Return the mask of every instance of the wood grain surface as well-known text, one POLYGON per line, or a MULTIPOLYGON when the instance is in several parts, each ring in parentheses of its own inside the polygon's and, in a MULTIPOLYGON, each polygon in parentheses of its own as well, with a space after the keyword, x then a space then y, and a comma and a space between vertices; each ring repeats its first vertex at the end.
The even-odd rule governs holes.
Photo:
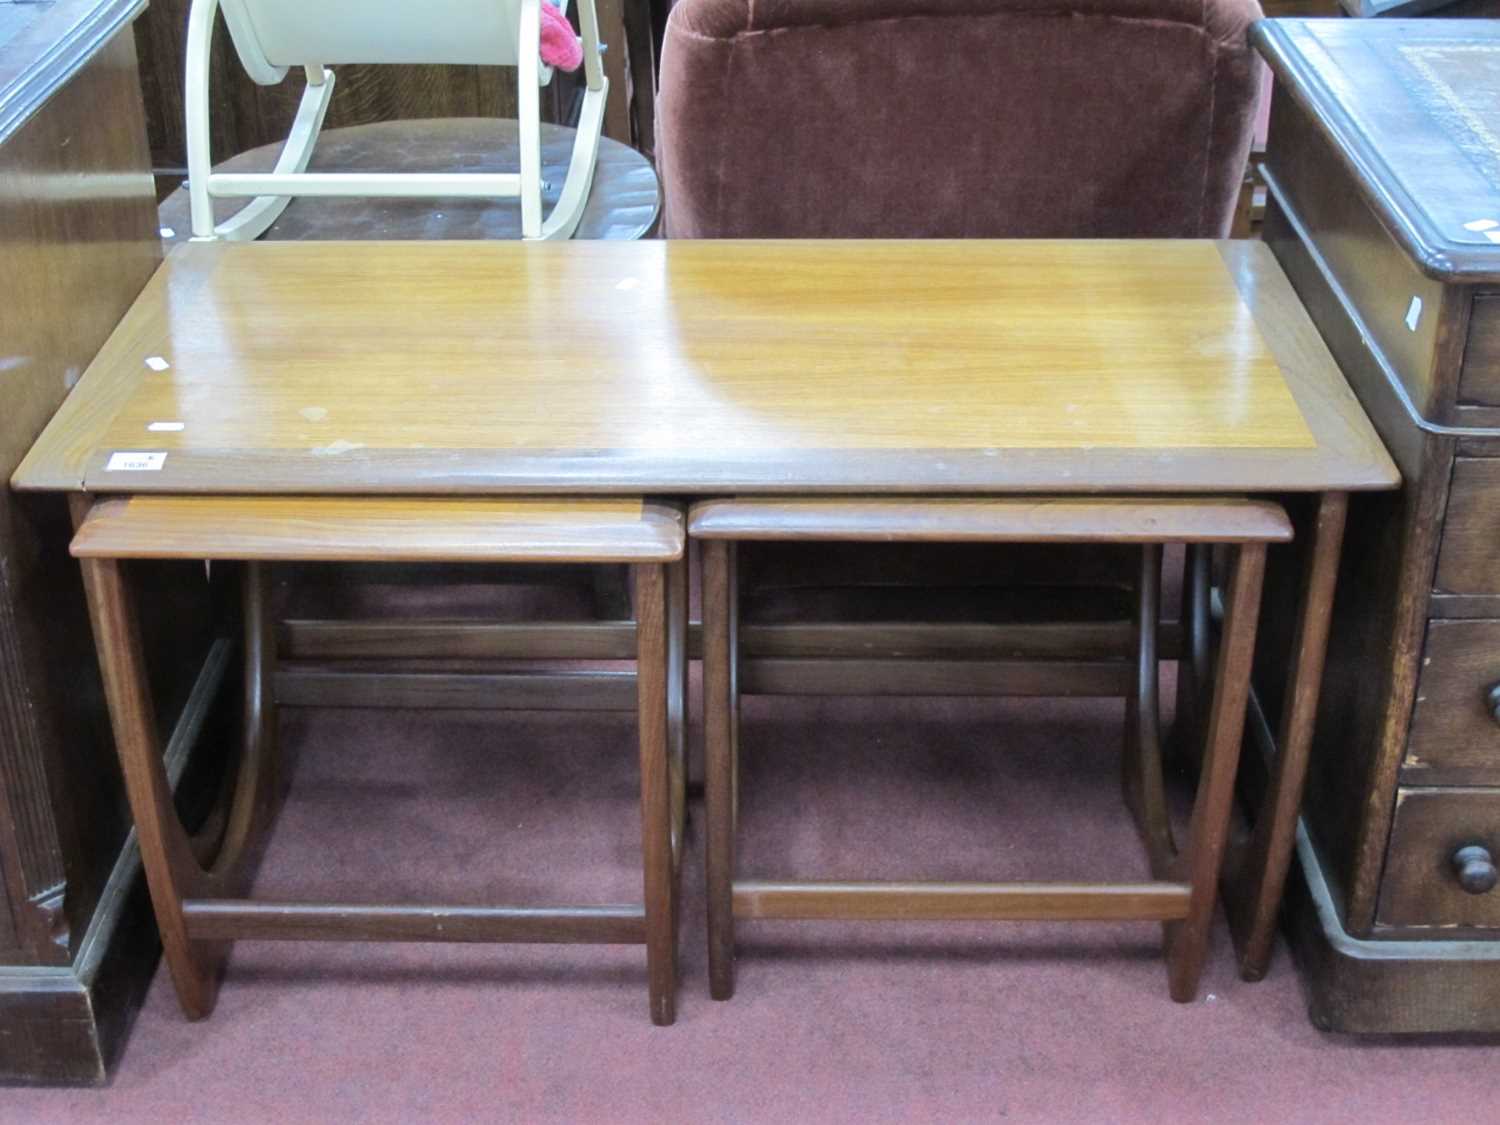
POLYGON ((1191 887, 1177 881, 1130 884, 882 882, 782 882, 736 881, 732 887, 735 916, 748 919, 935 921, 1005 921, 1028 920, 1067 921, 1178 920, 1186 915, 1191 887))
POLYGON ((1442 593, 1477 595, 1500 594, 1500 459, 1459 457, 1454 460, 1445 519, 1433 587, 1442 593))
POLYGON ((1390 845, 1380 890, 1377 923, 1383 930, 1405 931, 1408 936, 1441 936, 1449 940, 1471 938, 1494 940, 1500 927, 1500 887, 1476 894, 1466 892, 1455 876, 1452 861, 1453 852, 1466 845, 1481 845, 1493 855, 1500 855, 1500 791, 1488 787, 1401 788, 1397 789, 1390 845))
POLYGON ((670 561, 682 557, 684 538, 681 515, 675 508, 632 500, 514 500, 409 498, 213 497, 137 496, 103 501, 94 506, 72 542, 72 554, 81 558, 154 558, 335 561, 610 561, 670 561))
POLYGON ((1268 251, 1254 244, 1165 241, 828 242, 810 241, 521 245, 420 243, 185 245, 170 257, 14 480, 19 487, 188 492, 318 492, 1183 491, 1392 487, 1398 476, 1268 251), (110 455, 124 450, 167 453, 159 471, 109 471, 110 455))
POLYGON ((692 537, 780 541, 791 539, 886 542, 900 540, 948 542, 1062 542, 1076 543, 1289 541, 1293 527, 1277 504, 1258 501, 1203 499, 1045 498, 974 500, 914 497, 897 500, 865 499, 788 500, 764 499, 708 500, 692 506, 688 523, 692 537))

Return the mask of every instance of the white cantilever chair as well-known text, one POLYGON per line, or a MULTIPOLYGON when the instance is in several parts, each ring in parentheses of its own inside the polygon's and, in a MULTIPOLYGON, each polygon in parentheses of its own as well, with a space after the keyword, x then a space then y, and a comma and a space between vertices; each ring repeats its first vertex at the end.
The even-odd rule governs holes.
POLYGON ((189 189, 194 239, 254 240, 272 224, 294 196, 350 196, 519 197, 524 239, 569 238, 580 220, 593 177, 608 85, 603 73, 594 0, 577 0, 583 47, 586 88, 572 156, 560 195, 550 214, 542 218, 539 90, 553 75, 539 57, 540 0, 193 0, 188 28, 185 88, 189 189), (335 74, 327 66, 344 63, 443 63, 517 66, 519 173, 331 173, 306 171, 332 95, 335 74), (263 173, 213 173, 210 154, 209 75, 214 18, 221 5, 238 56, 252 80, 264 86, 280 82, 292 66, 305 69, 308 84, 274 171, 263 173), (226 196, 254 199, 223 223, 215 223, 213 201, 226 196))

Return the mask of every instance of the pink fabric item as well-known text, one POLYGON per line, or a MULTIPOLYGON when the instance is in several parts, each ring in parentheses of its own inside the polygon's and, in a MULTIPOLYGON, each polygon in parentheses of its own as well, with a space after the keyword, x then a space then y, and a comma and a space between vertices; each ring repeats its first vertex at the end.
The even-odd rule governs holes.
POLYGON ((542 0, 540 7, 540 43, 539 54, 544 63, 557 69, 568 72, 577 70, 582 62, 582 45, 566 17, 560 10, 547 0, 542 0))

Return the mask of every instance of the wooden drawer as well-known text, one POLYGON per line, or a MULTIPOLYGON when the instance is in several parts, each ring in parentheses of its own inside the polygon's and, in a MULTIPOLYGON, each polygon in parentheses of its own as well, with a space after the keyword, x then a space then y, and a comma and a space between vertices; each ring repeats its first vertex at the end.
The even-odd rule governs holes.
POLYGON ((1500 728, 1488 697, 1491 688, 1500 684, 1500 620, 1434 620, 1428 623, 1419 682, 1401 780, 1425 784, 1500 783, 1500 728))
POLYGON ((1458 397, 1460 403, 1490 406, 1500 405, 1500 294, 1482 294, 1472 301, 1468 336, 1460 372, 1458 397))
POLYGON ((1456 594, 1500 594, 1500 458, 1457 458, 1454 463, 1446 516, 1434 584, 1437 592, 1456 594))
POLYGON ((1483 893, 1469 893, 1460 883, 1452 858, 1457 849, 1472 845, 1484 846, 1492 857, 1500 860, 1500 790, 1402 788, 1397 791, 1397 806, 1388 848, 1377 916, 1377 926, 1405 929, 1433 928, 1433 937, 1451 938, 1464 936, 1453 928, 1500 929, 1500 887, 1483 893))

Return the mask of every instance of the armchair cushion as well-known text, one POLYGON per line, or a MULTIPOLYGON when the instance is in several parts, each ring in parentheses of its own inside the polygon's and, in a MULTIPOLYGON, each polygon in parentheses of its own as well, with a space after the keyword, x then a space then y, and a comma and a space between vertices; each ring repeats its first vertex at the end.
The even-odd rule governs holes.
POLYGON ((657 152, 667 201, 664 230, 674 237, 1209 237, 1227 234, 1250 140, 1261 72, 1245 33, 1259 12, 1256 0, 680 0, 670 15, 661 66, 657 152))

